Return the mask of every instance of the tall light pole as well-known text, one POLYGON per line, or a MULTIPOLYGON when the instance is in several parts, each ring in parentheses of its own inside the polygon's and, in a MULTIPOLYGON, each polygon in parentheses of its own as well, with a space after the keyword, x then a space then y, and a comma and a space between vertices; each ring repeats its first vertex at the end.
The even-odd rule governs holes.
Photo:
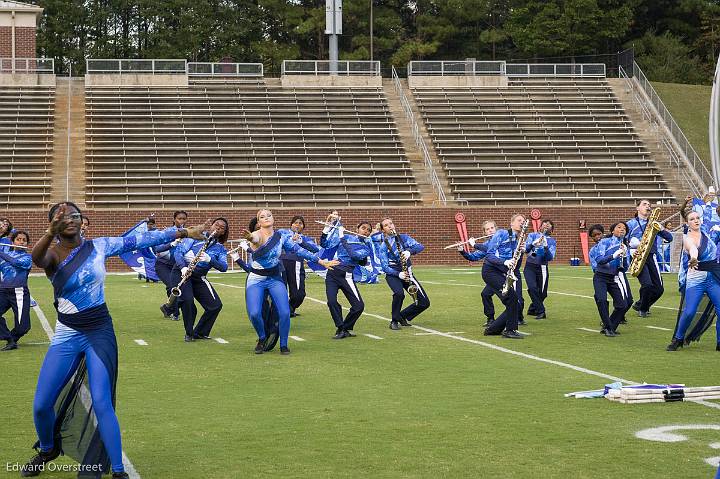
POLYGON ((373 0, 370 0, 370 54, 370 60, 372 63, 373 59, 373 27, 374 23, 373 18, 373 0))
POLYGON ((338 35, 342 35, 342 0, 326 0, 326 28, 325 33, 329 35, 329 49, 330 71, 333 74, 337 74, 338 60, 339 55, 338 46, 338 35))

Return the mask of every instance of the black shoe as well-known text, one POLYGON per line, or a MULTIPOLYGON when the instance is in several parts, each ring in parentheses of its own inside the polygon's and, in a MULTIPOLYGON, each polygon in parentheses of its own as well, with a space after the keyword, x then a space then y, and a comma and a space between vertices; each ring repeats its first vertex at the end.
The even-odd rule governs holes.
POLYGON ((644 318, 650 316, 650 315, 649 311, 638 311, 638 316, 644 318))
POLYGON ((484 336, 495 336, 500 335, 500 332, 492 332, 488 329, 490 328, 485 328, 485 329, 483 333, 484 336))
POLYGON ((129 479, 129 475, 125 472, 114 472, 112 475, 112 479, 129 479))
POLYGON ((281 347, 280 350, 281 355, 288 355, 291 353, 288 347, 284 346, 286 347, 281 347))
POLYGON ((298 316, 298 314, 294 312, 291 312, 290 315, 291 318, 298 316))
POLYGON ((349 336, 346 331, 342 330, 341 330, 335 334, 332 339, 343 339, 349 336))
POLYGON ((45 452, 40 451, 34 456, 27 463, 21 467, 21 477, 31 477, 38 476, 41 472, 45 470, 45 464, 57 458, 61 454, 61 450, 58 448, 54 448, 49 451, 45 452))
POLYGON ((399 330, 401 329, 399 323, 395 321, 391 321, 389 328, 392 330, 399 330))
POLYGON ((619 324, 628 324, 628 323, 626 319, 621 319, 619 322, 619 324))
POLYGON ((600 330, 600 334, 605 335, 607 331, 604 327, 600 330))
POLYGON ((185 335, 184 340, 186 342, 193 342, 195 341, 195 337, 193 336, 185 335))
POLYGON ((640 310, 640 303, 641 302, 637 301, 632 305, 632 309, 639 312, 640 310))
POLYGON ((347 330, 345 331, 346 337, 356 337, 356 334, 354 333, 350 330, 347 330))
POLYGON ((482 326, 485 328, 487 328, 494 320, 494 318, 489 317, 487 318, 486 319, 486 323, 482 326))
POLYGON ((666 351, 675 351, 678 349, 683 347, 683 342, 685 342, 681 339, 678 339, 673 337, 673 338, 670 344, 666 347, 666 351))
POLYGON ((523 339, 523 335, 519 334, 516 330, 505 330, 507 331, 503 331, 501 335, 506 338, 513 339, 523 339))
POLYGON ((196 334, 194 337, 199 340, 208 340, 212 339, 212 338, 206 335, 196 334))
POLYGON ((616 335, 617 334, 613 331, 609 329, 605 329, 604 331, 603 329, 603 334, 607 337, 615 337, 616 335))
POLYGON ((522 319, 518 321, 518 325, 521 326, 527 325, 527 322, 523 319, 522 319))
POLYGON ((400 318, 398 322, 401 325, 399 326, 409 327, 412 325, 404 318, 400 318))
POLYGON ((546 319, 546 313, 544 312, 542 313, 540 313, 535 316, 535 319, 538 320, 546 319))
POLYGON ((716 351, 720 351, 720 344, 717 344, 716 347, 716 351))
POLYGON ((17 343, 13 340, 8 340, 6 346, 0 349, 0 351, 7 351, 19 349, 17 343))
POLYGON ((264 345, 265 341, 263 338, 262 340, 258 340, 258 341, 254 349, 254 353, 257 354, 263 354, 264 350, 264 345))
POLYGON ((172 314, 168 319, 172 320, 173 321, 179 321, 179 315, 172 314))

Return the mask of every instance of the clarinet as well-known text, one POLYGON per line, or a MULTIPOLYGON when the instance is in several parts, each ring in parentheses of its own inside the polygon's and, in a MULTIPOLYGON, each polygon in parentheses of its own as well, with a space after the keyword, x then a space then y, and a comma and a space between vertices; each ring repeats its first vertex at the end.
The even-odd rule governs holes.
POLYGON ((215 234, 214 230, 207 238, 201 248, 190 263, 184 275, 182 275, 181 279, 177 286, 173 287, 170 292, 167 302, 163 304, 160 308, 165 318, 169 318, 172 314, 171 308, 177 299, 181 294, 181 288, 191 276, 195 268, 200 261, 200 258, 213 241, 215 234))
POLYGON ((514 272, 525 248, 525 240, 529 223, 529 220, 526 219, 523 224, 520 232, 518 236, 516 248, 511 259, 511 264, 508 268, 506 279, 501 292, 502 296, 506 296, 509 292, 511 288, 514 289, 517 278, 514 272))

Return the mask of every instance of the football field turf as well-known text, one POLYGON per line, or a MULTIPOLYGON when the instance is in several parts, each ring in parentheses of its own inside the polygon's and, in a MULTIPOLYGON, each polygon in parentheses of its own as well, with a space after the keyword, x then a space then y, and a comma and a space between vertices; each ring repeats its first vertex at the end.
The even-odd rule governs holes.
MULTIPOLYGON (((324 282, 313 274, 308 275, 306 300, 292 324, 289 356, 281 356, 277 349, 261 356, 252 353, 256 337, 244 310, 244 274, 209 274, 225 306, 211 334, 226 341, 183 342, 182 323, 163 319, 158 308, 166 296, 160 284, 146 284, 129 275, 108 276, 105 292, 121 349, 117 407, 126 455, 142 478, 349 477, 653 478, 668 475, 687 478, 713 477, 714 469, 705 461, 719 455, 720 431, 709 429, 686 431, 687 441, 659 442, 636 438, 637 431, 671 425, 720 425, 720 402, 623 405, 600 399, 579 400, 562 397, 567 392, 599 388, 617 378, 633 382, 684 383, 693 386, 720 385, 714 327, 698 343, 674 353, 664 351, 674 329, 678 299, 675 275, 665 275, 666 292, 647 319, 631 313, 617 338, 601 336, 589 269, 553 266, 545 321, 528 318, 523 341, 484 336, 480 292, 483 284, 479 268, 418 267, 415 273, 430 296, 431 308, 413 322, 417 326, 392 332, 388 327, 391 292, 385 283, 359 286, 367 306, 350 339, 331 340, 335 330, 324 302, 324 282)), ((35 439, 31 405, 38 373, 49 340, 34 308, 32 329, 15 352, 0 353, 2 425, 0 429, 0 477, 18 477, 6 465, 29 459, 35 439)), ((55 321, 50 284, 44 277, 31 277, 30 289, 52 327, 55 321)), ((72 478, 74 473, 45 473, 41 477, 72 478)), ((634 295, 638 297, 638 282, 630 280, 634 295)), ((498 315, 503 306, 495 299, 498 315)))

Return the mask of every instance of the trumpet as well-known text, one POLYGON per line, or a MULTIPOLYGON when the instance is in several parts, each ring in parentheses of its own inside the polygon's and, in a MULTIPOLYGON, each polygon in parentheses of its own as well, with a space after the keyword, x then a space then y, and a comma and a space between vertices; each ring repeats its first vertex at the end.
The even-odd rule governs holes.
MULTIPOLYGON (((340 224, 335 224, 316 220, 315 222, 324 226, 336 229, 340 229, 341 228, 346 229, 340 224)), ((352 234, 359 237, 368 239, 370 237, 357 233, 350 233, 352 234)))
MULTIPOLYGON (((468 239, 468 240, 452 244, 444 247, 443 249, 449 249, 464 245, 470 243, 470 239, 468 239)), ((476 241, 492 237, 494 235, 487 235, 472 239, 476 241)))
POLYGON ((213 240, 216 233, 214 230, 207 238, 198 252, 188 266, 184 275, 182 275, 181 279, 177 286, 173 287, 170 292, 167 302, 161 305, 160 309, 165 318, 170 318, 173 312, 171 308, 177 299, 181 294, 181 288, 191 276, 195 268, 200 261, 200 259, 205 251, 210 245, 213 240))

